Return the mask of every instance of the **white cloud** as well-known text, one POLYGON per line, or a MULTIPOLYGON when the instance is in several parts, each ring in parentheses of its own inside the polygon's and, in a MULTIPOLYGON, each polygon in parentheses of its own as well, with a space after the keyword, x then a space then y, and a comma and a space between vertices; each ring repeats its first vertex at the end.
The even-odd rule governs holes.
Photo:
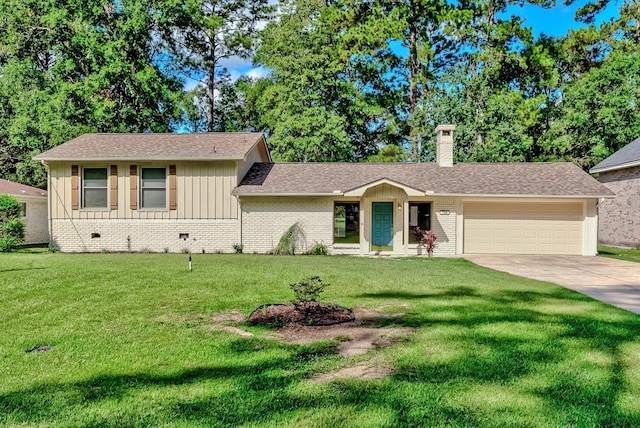
POLYGON ((270 73, 270 70, 265 67, 260 66, 260 67, 253 68, 246 72, 244 75, 251 79, 255 80, 267 77, 270 73))

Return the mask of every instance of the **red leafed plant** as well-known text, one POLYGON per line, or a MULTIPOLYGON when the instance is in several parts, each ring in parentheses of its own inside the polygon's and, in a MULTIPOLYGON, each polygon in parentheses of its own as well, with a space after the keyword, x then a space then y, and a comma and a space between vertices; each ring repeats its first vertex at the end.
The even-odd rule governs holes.
POLYGON ((418 245, 425 248, 429 257, 433 257, 433 252, 437 244, 436 243, 437 238, 435 234, 432 230, 423 230, 418 226, 416 226, 413 231, 414 235, 418 241, 418 245))

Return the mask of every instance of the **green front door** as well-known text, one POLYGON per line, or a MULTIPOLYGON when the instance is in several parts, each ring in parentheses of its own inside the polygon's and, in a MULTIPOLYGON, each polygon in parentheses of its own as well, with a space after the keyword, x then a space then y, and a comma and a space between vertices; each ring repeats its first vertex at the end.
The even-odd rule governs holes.
POLYGON ((393 250, 393 202, 373 202, 372 207, 372 250, 393 250))

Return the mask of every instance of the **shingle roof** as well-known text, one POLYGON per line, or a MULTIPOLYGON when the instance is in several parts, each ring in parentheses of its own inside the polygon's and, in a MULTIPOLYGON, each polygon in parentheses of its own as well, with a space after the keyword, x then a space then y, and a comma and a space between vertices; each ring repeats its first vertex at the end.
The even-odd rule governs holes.
POLYGON ((209 133, 187 134, 149 133, 147 134, 86 134, 60 145, 33 158, 34 160, 57 161, 104 160, 130 160, 134 161, 149 160, 241 160, 264 136, 260 133, 209 133))
POLYGON ((47 196, 47 191, 33 187, 17 183, 4 179, 0 179, 0 194, 7 194, 21 196, 47 196))
POLYGON ((612 192, 572 163, 467 163, 457 164, 452 167, 441 167, 434 163, 411 164, 407 163, 386 164, 350 163, 259 163, 254 165, 233 192, 238 195, 285 195, 290 194, 315 195, 340 194, 385 179, 434 195, 475 195, 520 196, 582 197, 613 197, 612 192))
POLYGON ((640 138, 638 138, 602 161, 589 170, 592 173, 602 172, 606 171, 626 168, 640 165, 640 138))

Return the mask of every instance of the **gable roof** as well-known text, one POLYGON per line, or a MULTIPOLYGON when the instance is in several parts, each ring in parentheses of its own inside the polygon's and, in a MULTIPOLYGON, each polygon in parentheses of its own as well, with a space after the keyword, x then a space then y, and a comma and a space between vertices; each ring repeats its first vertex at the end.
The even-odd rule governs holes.
POLYGON ((590 173, 596 173, 632 167, 640 165, 640 138, 638 138, 600 162, 590 169, 590 173))
POLYGON ((18 196, 30 196, 47 197, 47 191, 30 186, 13 182, 5 179, 0 179, 0 194, 8 194, 18 196))
POLYGON ((85 134, 34 157, 38 161, 91 161, 95 160, 112 161, 124 160, 131 161, 161 160, 165 161, 192 160, 244 160, 249 151, 262 141, 265 145, 263 133, 203 133, 187 134, 165 133, 123 134, 97 133, 99 134, 85 134))
POLYGON ((588 174, 572 163, 468 163, 456 164, 452 167, 441 167, 435 163, 405 163, 383 164, 357 163, 256 163, 249 171, 233 193, 240 196, 261 195, 343 195, 369 184, 384 180, 418 190, 425 195, 457 196, 468 195, 497 196, 520 196, 531 197, 538 196, 563 198, 580 197, 613 197, 613 193, 588 174))

